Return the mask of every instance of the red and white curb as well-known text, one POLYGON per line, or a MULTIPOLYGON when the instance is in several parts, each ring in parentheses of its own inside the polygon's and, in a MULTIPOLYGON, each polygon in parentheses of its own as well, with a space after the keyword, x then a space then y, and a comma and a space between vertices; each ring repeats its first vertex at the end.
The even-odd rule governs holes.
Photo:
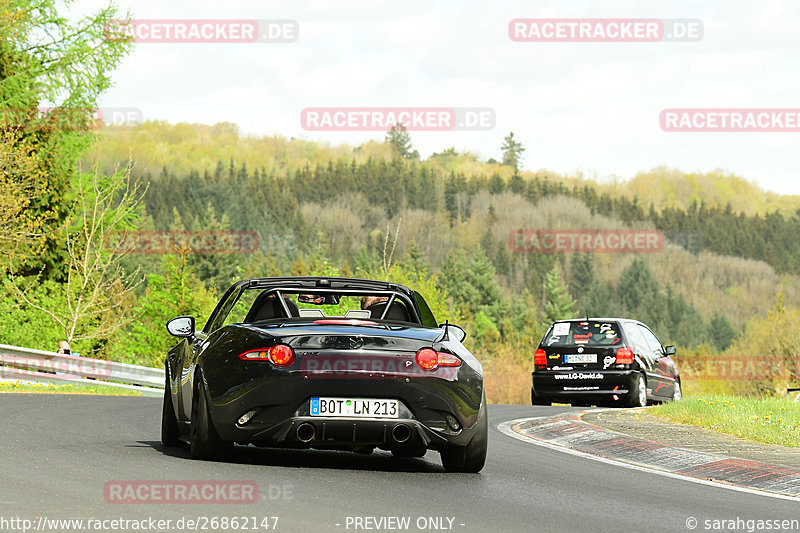
POLYGON ((800 470, 792 468, 733 458, 716 454, 685 449, 654 441, 634 437, 599 427, 581 420, 580 413, 561 414, 556 416, 520 419, 501 423, 497 429, 511 437, 590 458, 669 476, 726 488, 797 501, 800 496, 800 470))

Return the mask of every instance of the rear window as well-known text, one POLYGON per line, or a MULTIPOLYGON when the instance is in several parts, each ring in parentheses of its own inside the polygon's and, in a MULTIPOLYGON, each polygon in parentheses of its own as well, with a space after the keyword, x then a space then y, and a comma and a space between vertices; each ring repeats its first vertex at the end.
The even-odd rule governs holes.
POLYGON ((542 345, 546 346, 557 345, 609 346, 621 344, 621 337, 619 331, 619 324, 615 322, 591 321, 569 322, 556 322, 552 325, 543 339, 542 345))

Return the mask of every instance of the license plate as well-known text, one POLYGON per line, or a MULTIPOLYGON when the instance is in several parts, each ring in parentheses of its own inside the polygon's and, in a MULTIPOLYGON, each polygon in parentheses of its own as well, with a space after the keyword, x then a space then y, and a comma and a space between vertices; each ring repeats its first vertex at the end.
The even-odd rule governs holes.
POLYGON ((344 398, 312 397, 310 405, 310 416, 354 418, 399 418, 399 400, 385 399, 344 398))
POLYGON ((597 363, 597 354, 567 354, 565 363, 597 363))

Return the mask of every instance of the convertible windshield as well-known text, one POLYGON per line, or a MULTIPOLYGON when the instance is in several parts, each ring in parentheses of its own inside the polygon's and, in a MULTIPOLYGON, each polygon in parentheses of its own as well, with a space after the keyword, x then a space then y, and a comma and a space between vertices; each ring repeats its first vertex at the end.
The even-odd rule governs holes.
MULTIPOLYGON (((418 313, 414 308, 413 300, 398 292, 392 291, 325 291, 291 288, 279 289, 243 288, 231 308, 225 323, 249 323, 290 318, 383 320, 403 322, 419 323, 418 313)), ((430 313, 426 303, 426 312, 430 313)), ((425 322, 436 322, 430 319, 425 322)))

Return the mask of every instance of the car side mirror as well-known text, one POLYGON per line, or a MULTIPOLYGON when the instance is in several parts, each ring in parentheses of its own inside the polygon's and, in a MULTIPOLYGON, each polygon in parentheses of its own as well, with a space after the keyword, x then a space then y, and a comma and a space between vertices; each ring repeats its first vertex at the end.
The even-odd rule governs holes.
POLYGON ((195 319, 191 316, 182 316, 171 319, 166 325, 168 332, 176 337, 185 338, 193 336, 195 332, 195 319))
POLYGON ((446 323, 448 324, 440 324, 439 328, 443 329, 447 328, 448 336, 455 338, 458 342, 462 342, 466 338, 467 334, 465 330, 459 326, 452 324, 446 323))
POLYGON ((676 354, 676 350, 675 346, 670 345, 665 347, 665 353, 667 356, 671 356, 676 354))

